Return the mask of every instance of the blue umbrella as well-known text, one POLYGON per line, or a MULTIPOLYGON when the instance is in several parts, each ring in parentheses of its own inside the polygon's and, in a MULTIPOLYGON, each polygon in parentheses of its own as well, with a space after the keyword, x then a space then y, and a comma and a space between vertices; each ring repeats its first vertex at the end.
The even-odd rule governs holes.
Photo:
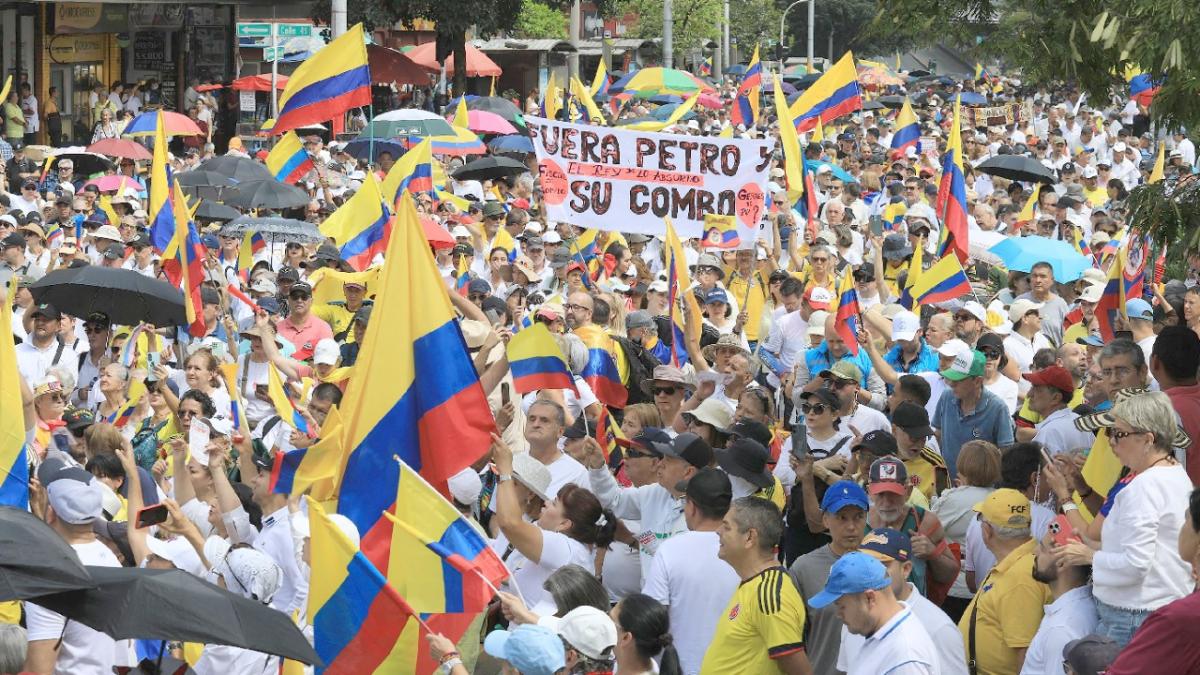
POLYGON ((805 166, 808 172, 815 173, 818 169, 824 166, 828 166, 833 176, 845 182, 858 182, 856 179, 843 169, 835 164, 829 162, 818 160, 805 160, 805 166))
POLYGON ((497 136, 487 143, 489 149, 493 152, 530 154, 534 153, 534 147, 531 139, 525 136, 517 134, 511 134, 509 135, 497 136))
POLYGON ((383 152, 389 152, 394 160, 400 157, 406 152, 404 146, 395 140, 375 138, 357 138, 348 142, 344 150, 354 158, 371 162, 377 161, 378 155, 383 152))
MULTIPOLYGON (((666 105, 662 105, 651 112, 651 116, 660 121, 666 121, 676 110, 682 104, 678 103, 673 103, 666 105)), ((681 118, 686 120, 695 118, 695 111, 689 111, 681 118)))
POLYGON ((987 104, 986 97, 976 92, 968 92, 970 91, 961 93, 961 102, 963 105, 974 106, 982 106, 987 104))
POLYGON ((1053 270, 1054 279, 1062 284, 1078 280, 1085 270, 1095 266, 1092 261, 1077 251, 1071 243, 1039 236, 1008 237, 991 247, 989 251, 1001 259, 1008 269, 1030 273, 1034 264, 1041 262, 1049 263, 1053 270))
POLYGON ((663 94, 665 95, 656 95, 646 99, 651 103, 667 105, 672 104, 677 104, 682 102, 682 97, 675 95, 663 94))
POLYGON ((747 65, 743 64, 736 64, 724 70, 726 74, 739 76, 744 75, 747 69, 747 65))

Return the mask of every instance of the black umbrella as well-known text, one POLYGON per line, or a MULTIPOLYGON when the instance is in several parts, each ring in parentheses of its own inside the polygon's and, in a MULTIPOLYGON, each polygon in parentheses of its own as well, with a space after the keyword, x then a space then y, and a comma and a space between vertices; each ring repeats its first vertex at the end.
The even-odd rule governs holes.
POLYGON ((133 270, 88 265, 78 268, 58 270, 49 273, 29 287, 35 302, 52 304, 58 310, 77 317, 85 317, 94 312, 103 312, 115 324, 130 326, 145 322, 158 326, 187 325, 182 291, 166 282, 145 276, 133 270))
POLYGON ((90 576, 71 547, 47 524, 24 509, 5 506, 0 508, 0 601, 24 599, 58 592, 95 587, 90 576))
POLYGON ((240 238, 248 231, 253 231, 263 235, 264 239, 274 242, 280 241, 306 244, 313 243, 324 243, 327 239, 314 224, 299 220, 275 217, 242 216, 226 224, 220 231, 220 236, 236 237, 240 238))
POLYGON ((237 181, 223 174, 214 171, 198 169, 180 173, 175 176, 181 186, 190 187, 224 187, 236 185, 237 181))
POLYGON ((237 595, 181 570, 167 570, 87 566, 87 570, 95 584, 94 589, 62 592, 35 598, 37 604, 116 639, 178 640, 188 642, 233 646, 319 665, 320 659, 300 630, 287 615, 259 602, 237 595))
POLYGON ((981 172, 1005 178, 1011 180, 1053 184, 1058 182, 1058 178, 1053 171, 1034 159, 1021 155, 995 155, 977 165, 976 169, 981 172))
POLYGON ((483 180, 506 176, 518 175, 529 170, 525 164, 516 160, 506 157, 489 156, 468 163, 452 172, 452 176, 459 180, 483 180))
POLYGON ((885 105, 877 100, 867 100, 862 102, 861 110, 872 110, 881 109, 885 107, 885 105))
POLYGON ((220 203, 212 199, 202 199, 193 216, 198 220, 215 221, 225 222, 238 218, 241 214, 238 210, 220 203))
POLYGON ((907 75, 912 78, 918 78, 928 76, 931 74, 928 70, 918 69, 913 69, 915 70, 908 71, 907 75))
POLYGON ((891 95, 879 96, 875 101, 885 107, 896 109, 902 108, 905 100, 905 96, 891 95))
POLYGON ((90 176, 114 169, 116 165, 111 159, 103 155, 86 151, 81 145, 57 151, 53 153, 54 158, 53 165, 64 159, 70 159, 73 164, 73 171, 76 176, 90 176))
POLYGON ((226 205, 241 208, 266 208, 279 209, 299 207, 308 204, 310 200, 309 194, 299 188, 276 181, 273 179, 253 181, 239 184, 234 188, 225 192, 222 200, 226 205))
POLYGON ((227 155, 210 158, 198 165, 197 169, 215 172, 234 179, 235 181, 242 182, 270 179, 274 177, 266 166, 252 159, 227 155))

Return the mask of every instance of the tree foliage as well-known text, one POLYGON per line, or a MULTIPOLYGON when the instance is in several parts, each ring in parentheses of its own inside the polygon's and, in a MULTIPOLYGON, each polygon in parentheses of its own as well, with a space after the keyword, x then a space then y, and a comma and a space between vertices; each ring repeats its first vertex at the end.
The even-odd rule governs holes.
POLYGON ((1094 100, 1107 100, 1115 88, 1122 97, 1129 94, 1122 75, 1128 66, 1138 67, 1163 83, 1151 109, 1152 118, 1168 127, 1200 128, 1200 107, 1196 103, 1200 88, 1200 43, 1188 37, 1200 30, 1200 3, 1174 0, 945 0, 936 3, 925 0, 888 0, 885 11, 878 13, 873 30, 917 37, 942 36, 943 41, 971 43, 981 35, 980 52, 1002 58, 1030 82, 1047 83, 1066 80, 1074 82, 1094 100))
MULTIPOLYGON (((674 59, 676 66, 682 66, 693 51, 710 41, 719 43, 722 12, 722 0, 672 0, 674 59)), ((645 39, 661 38, 663 34, 663 0, 621 0, 620 12, 637 15, 638 19, 627 36, 645 39)))
POLYGON ((540 0, 523 0, 522 5, 512 32, 514 36, 527 39, 548 38, 566 39, 568 35, 568 17, 561 9, 552 8, 540 0))
MULTIPOLYGON (((910 39, 904 33, 877 31, 872 31, 871 27, 877 13, 877 3, 873 0, 841 0, 837 2, 816 2, 814 28, 814 56, 822 56, 835 60, 848 50, 853 50, 857 56, 886 55, 906 47, 910 39), (832 29, 833 36, 833 52, 829 53, 829 36, 832 29)), ((801 4, 792 9, 787 18, 788 54, 795 56, 807 55, 807 5, 801 4)))

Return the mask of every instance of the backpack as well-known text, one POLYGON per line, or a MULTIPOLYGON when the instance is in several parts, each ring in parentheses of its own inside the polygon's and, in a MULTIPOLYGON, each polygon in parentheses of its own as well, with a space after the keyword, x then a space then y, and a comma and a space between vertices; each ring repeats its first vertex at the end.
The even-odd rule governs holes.
POLYGON ((661 364, 657 358, 642 346, 624 337, 613 335, 612 339, 621 346, 628 365, 628 397, 626 405, 632 405, 638 403, 653 402, 653 396, 645 392, 641 385, 652 378, 655 367, 661 364))
POLYGON ((167 423, 167 419, 156 425, 152 425, 152 419, 146 419, 131 440, 135 460, 138 466, 150 471, 159 457, 158 449, 159 445, 158 433, 167 423))

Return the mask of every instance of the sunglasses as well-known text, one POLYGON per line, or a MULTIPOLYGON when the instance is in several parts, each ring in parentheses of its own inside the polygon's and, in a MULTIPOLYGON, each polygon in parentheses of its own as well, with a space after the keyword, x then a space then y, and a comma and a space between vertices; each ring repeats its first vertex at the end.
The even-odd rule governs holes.
POLYGON ((654 387, 653 391, 655 395, 674 395, 677 391, 677 387, 654 387))
POLYGON ((477 301, 481 302, 489 296, 485 294, 469 294, 468 299, 473 302, 477 301))
POLYGON ((47 396, 49 400, 55 403, 66 403, 66 396, 61 393, 54 393, 52 394, 48 394, 47 396))
POLYGON ((1151 433, 1153 432, 1136 430, 1132 431, 1121 431, 1114 428, 1109 428, 1108 436, 1114 443, 1130 436, 1141 434, 1151 433))
POLYGON ((1001 350, 994 348, 985 348, 980 350, 984 355, 988 359, 999 359, 1002 355, 1001 350))
POLYGON ((849 380, 844 380, 836 378, 828 378, 828 386, 835 389, 839 389, 844 388, 857 383, 857 382, 849 380))
POLYGON ((823 403, 811 404, 804 403, 800 405, 801 411, 805 414, 824 414, 830 407, 823 403))
POLYGON ((624 451, 624 455, 625 459, 650 458, 654 458, 657 456, 653 453, 645 452, 631 448, 626 448, 624 451))
POLYGON ((974 320, 978 318, 971 314, 967 313, 958 313, 960 314, 955 314, 954 319, 956 321, 962 322, 974 320))

